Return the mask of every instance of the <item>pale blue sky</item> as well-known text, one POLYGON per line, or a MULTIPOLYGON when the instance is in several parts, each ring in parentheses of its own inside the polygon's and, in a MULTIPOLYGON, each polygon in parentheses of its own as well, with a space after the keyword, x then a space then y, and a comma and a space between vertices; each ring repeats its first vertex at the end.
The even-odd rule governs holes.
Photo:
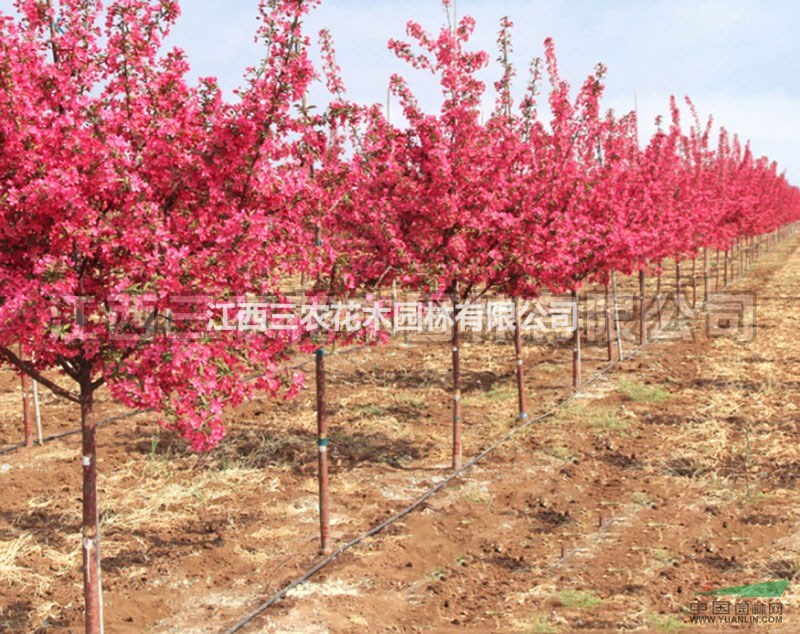
MULTIPOLYGON (((656 114, 668 114, 668 95, 691 95, 702 116, 713 114, 716 122, 750 140, 756 154, 776 159, 795 185, 800 182, 800 3, 790 0, 458 0, 458 12, 476 17, 478 24, 474 43, 495 57, 495 41, 500 18, 507 14, 515 21, 515 61, 522 72, 530 57, 542 55, 542 42, 548 35, 555 38, 562 75, 576 87, 598 61, 608 65, 606 105, 619 111, 632 109, 636 93, 643 136, 651 131, 656 114)), ((436 31, 445 19, 439 0, 325 0, 308 21, 309 32, 314 34, 324 25, 332 30, 349 95, 360 102, 385 102, 389 75, 398 70, 407 74, 427 107, 436 107, 436 88, 397 61, 385 47, 389 37, 404 37, 404 23, 411 18, 436 31)), ((216 75, 228 92, 238 84, 244 67, 257 63, 260 51, 253 41, 257 0, 182 0, 183 15, 170 41, 187 52, 195 75, 216 75)), ((0 10, 8 10, 12 0, 0 0, 0 10)), ((493 82, 498 71, 494 67, 485 77, 493 82)))

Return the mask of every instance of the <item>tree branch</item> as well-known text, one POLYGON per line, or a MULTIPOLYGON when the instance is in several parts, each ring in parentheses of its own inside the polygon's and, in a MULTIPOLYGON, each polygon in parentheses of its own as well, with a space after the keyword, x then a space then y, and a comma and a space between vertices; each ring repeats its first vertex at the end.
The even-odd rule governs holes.
POLYGON ((32 378, 39 383, 50 389, 56 395, 75 403, 80 403, 80 396, 77 395, 61 387, 54 382, 39 373, 30 361, 24 361, 6 347, 0 347, 0 358, 4 359, 19 370, 32 378))

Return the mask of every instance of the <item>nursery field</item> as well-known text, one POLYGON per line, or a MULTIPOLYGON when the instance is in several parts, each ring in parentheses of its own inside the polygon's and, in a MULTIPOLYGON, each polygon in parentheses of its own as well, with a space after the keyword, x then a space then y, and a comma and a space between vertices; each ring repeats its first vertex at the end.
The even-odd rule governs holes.
MULTIPOLYGON (((800 191, 777 164, 687 96, 664 99, 650 131, 638 112, 609 109, 604 62, 567 79, 553 37, 517 56, 513 17, 497 15, 491 53, 475 19, 447 0, 435 31, 410 18, 384 44, 404 71, 387 73, 386 103, 375 103, 348 92, 332 31, 312 23, 321 0, 262 0, 250 7, 254 45, 234 86, 194 64, 170 36, 181 18, 180 0, 16 0, 0 19, 0 632, 166 633, 452 631, 492 632, 714 631, 744 628, 794 632, 800 543, 794 532, 796 513, 798 345, 793 323, 799 268, 800 191)), ((368 78, 359 62, 375 54, 365 46, 350 71, 368 78)))
MULTIPOLYGON (((644 632, 799 631, 798 588, 793 581, 779 601, 782 623, 706 624, 691 622, 694 615, 711 615, 711 598, 696 593, 715 588, 795 578, 800 570, 797 488, 800 390, 800 348, 794 321, 800 275, 800 253, 795 236, 761 257, 752 270, 725 289, 757 295, 753 341, 708 336, 704 315, 683 325, 694 335, 677 342, 658 338, 630 355, 544 419, 538 420, 401 520, 342 555, 240 631, 318 633, 401 631, 548 632, 639 631, 644 632)), ((319 559, 314 395, 308 388, 295 400, 258 399, 226 415, 229 434, 216 450, 199 456, 145 414, 104 426, 97 432, 106 632, 216 633, 225 631, 319 559)), ((328 363, 333 548, 358 536, 405 507, 450 474, 449 343, 397 343, 332 355, 328 363)), ((0 632, 80 632, 83 626, 80 556, 80 439, 74 436, 0 456, 0 632)), ((475 340, 463 348, 464 457, 466 462, 518 424, 512 342, 475 340)), ((531 416, 551 410, 571 394, 571 349, 566 344, 526 344, 527 391, 531 416)), ((19 385, 15 374, 0 374, 0 447, 19 440, 19 385)), ((78 409, 46 393, 41 406, 46 435, 79 427, 78 409)), ((584 373, 587 380, 608 365, 604 343, 585 349, 584 373)), ((99 418, 126 412, 100 394, 99 418)), ((633 290, 634 280, 623 280, 622 289, 633 290)))

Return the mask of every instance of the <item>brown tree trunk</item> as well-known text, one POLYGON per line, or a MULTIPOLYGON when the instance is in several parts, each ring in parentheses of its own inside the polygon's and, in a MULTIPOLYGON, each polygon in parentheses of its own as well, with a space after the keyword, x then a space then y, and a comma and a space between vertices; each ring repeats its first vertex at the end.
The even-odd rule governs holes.
MULTIPOLYGON (((30 391, 30 379, 25 373, 21 373, 22 408, 23 428, 24 443, 27 448, 33 447, 33 438, 30 403, 29 395, 30 391)), ((19 346, 19 356, 21 360, 25 361, 24 351, 21 343, 19 346)))
POLYGON ((623 352, 621 338, 621 333, 619 321, 618 297, 615 272, 612 271, 611 276, 612 288, 613 304, 614 318, 615 332, 617 344, 618 359, 622 360, 623 356, 623 352))
POLYGON ((580 319, 579 300, 577 291, 573 290, 572 295, 573 304, 575 307, 575 328, 573 336, 573 386, 577 391, 581 386, 581 328, 580 319))
POLYGON ((85 370, 80 379, 81 399, 82 461, 83 475, 83 525, 82 529, 83 547, 83 566, 85 613, 85 634, 103 634, 103 612, 99 521, 97 483, 96 424, 93 410, 93 389, 90 371, 85 370))
POLYGON ((639 272, 640 312, 640 345, 647 343, 647 322, 646 277, 645 270, 641 269, 639 272))
POLYGON ((36 425, 37 443, 40 447, 43 445, 43 432, 42 428, 40 404, 38 390, 38 382, 32 379, 32 389, 34 416, 36 425))
POLYGON ((660 331, 663 327, 662 318, 662 299, 661 295, 662 285, 662 273, 659 271, 657 274, 656 289, 655 293, 656 309, 656 315, 658 328, 660 331))
POLYGON ((458 300, 457 289, 452 292, 453 311, 452 358, 453 402, 453 426, 452 433, 453 437, 452 456, 452 468, 456 470, 461 468, 462 460, 462 428, 461 405, 461 382, 460 359, 460 330, 458 320, 458 313, 457 304, 458 300))
POLYGON ((609 284, 606 282, 605 289, 605 329, 607 349, 607 359, 610 363, 613 359, 612 322, 612 312, 610 298, 610 293, 609 284))
POLYGON ((692 306, 693 310, 696 307, 697 297, 696 270, 697 266, 696 256, 692 260, 692 306))
POLYGON ((746 242, 740 238, 737 240, 738 258, 738 276, 741 277, 743 276, 745 268, 746 258, 745 254, 746 250, 745 248, 746 242))
POLYGON ((750 268, 750 240, 749 236, 746 236, 743 241, 743 256, 744 262, 743 267, 743 271, 747 272, 750 268))
POLYGON ((724 254, 724 266, 723 283, 723 287, 727 287, 728 283, 728 262, 729 258, 728 255, 730 250, 726 248, 724 254))
POLYGON ((323 347, 316 351, 315 367, 316 375, 317 440, 318 456, 318 485, 320 536, 320 552, 326 554, 330 552, 330 511, 328 455, 329 444, 328 437, 328 427, 326 407, 326 383, 325 352, 323 347))
POLYGON ((528 418, 524 383, 524 369, 521 322, 520 307, 519 297, 514 297, 514 320, 515 324, 514 335, 516 357, 518 396, 518 407, 520 420, 524 420, 528 418))
POLYGON ((710 289, 710 259, 708 249, 706 246, 704 249, 704 302, 707 303, 709 299, 710 289))

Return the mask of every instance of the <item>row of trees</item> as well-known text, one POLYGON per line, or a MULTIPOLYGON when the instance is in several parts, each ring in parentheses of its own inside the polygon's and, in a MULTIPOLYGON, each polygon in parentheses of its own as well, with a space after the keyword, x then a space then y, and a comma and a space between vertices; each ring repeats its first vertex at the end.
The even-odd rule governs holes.
MULTIPOLYGON (((468 49, 475 22, 468 16, 432 35, 412 21, 406 29, 410 42, 390 41, 390 48, 413 67, 431 73, 441 85, 442 103, 437 113, 424 112, 403 77, 391 77, 390 88, 402 105, 404 123, 391 123, 381 108, 348 101, 328 33, 321 33, 322 68, 314 69, 302 20, 318 0, 261 0, 257 38, 263 45, 262 61, 247 71, 243 87, 227 100, 211 77, 190 83, 185 54, 161 46, 180 13, 177 0, 61 0, 16 0, 17 16, 0 16, 0 359, 80 407, 83 442, 83 550, 87 633, 102 631, 94 395, 104 385, 121 404, 160 411, 165 425, 183 435, 197 451, 211 448, 224 437, 223 412, 260 389, 292 396, 304 378, 286 369, 285 360, 298 352, 317 352, 318 384, 324 388, 324 348, 338 333, 307 329, 243 332, 208 329, 208 303, 247 297, 283 299, 289 279, 313 280, 309 296, 321 301, 394 285, 451 301, 454 309, 490 291, 528 299, 545 290, 576 293, 587 280, 607 283, 613 272, 643 272, 669 258, 683 259, 768 234, 800 217, 800 195, 771 164, 722 130, 715 144, 690 105, 692 124, 686 129, 674 99, 667 122, 643 145, 634 112, 621 116, 601 111, 604 68, 599 65, 574 95, 559 73, 553 42, 546 40, 544 60, 533 63, 519 103, 514 98, 510 19, 503 21, 497 44, 502 75, 494 85, 494 106, 486 113, 487 88, 478 78, 490 55, 468 49), (322 113, 306 103, 311 83, 324 79, 332 97, 322 113), (147 314, 147 337, 124 316, 147 314), (65 388, 47 372, 54 368, 74 381, 74 389, 65 388), (540 112, 541 85, 549 87, 540 112)), ((460 340, 453 328, 453 467, 461 463, 460 340)), ((318 407, 320 470, 326 472, 327 439, 323 388, 318 407)), ((521 342, 517 331, 518 375, 522 386, 521 342)), ((527 415, 521 391, 520 416, 527 415)))

